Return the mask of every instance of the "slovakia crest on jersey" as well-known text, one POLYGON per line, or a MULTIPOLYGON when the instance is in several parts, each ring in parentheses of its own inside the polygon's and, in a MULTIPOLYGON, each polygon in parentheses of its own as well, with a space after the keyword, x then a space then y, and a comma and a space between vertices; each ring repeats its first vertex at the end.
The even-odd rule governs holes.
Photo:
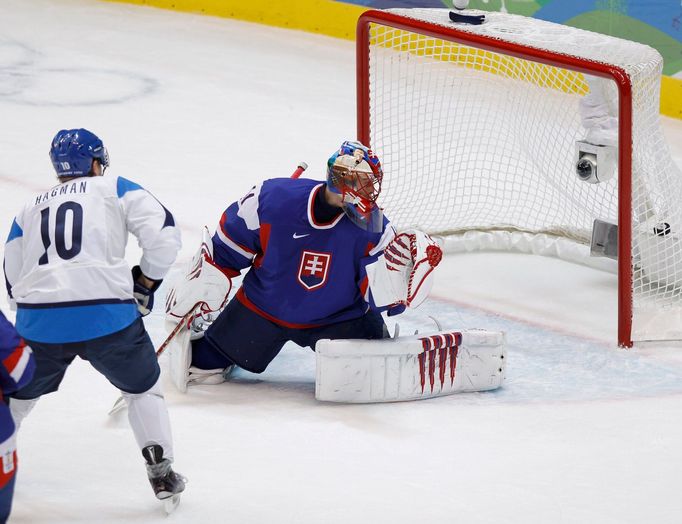
POLYGON ((331 253, 324 253, 309 251, 303 251, 298 273, 298 281, 306 289, 311 290, 322 287, 326 283, 328 275, 328 271, 331 260, 331 253))

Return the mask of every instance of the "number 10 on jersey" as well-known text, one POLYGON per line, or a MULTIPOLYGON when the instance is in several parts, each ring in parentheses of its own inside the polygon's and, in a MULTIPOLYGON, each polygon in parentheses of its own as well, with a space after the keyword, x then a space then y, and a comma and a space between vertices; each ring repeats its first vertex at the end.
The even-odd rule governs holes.
POLYGON ((41 211, 41 236, 45 251, 40 258, 38 264, 43 265, 48 264, 48 249, 52 244, 53 238, 57 255, 62 259, 69 260, 76 256, 81 251, 81 247, 83 224, 83 208, 78 202, 68 201, 59 205, 56 211, 54 232, 50 231, 50 215, 51 209, 48 207, 41 211), (71 226, 69 247, 67 247, 66 230, 67 218, 70 214, 71 218, 71 226))

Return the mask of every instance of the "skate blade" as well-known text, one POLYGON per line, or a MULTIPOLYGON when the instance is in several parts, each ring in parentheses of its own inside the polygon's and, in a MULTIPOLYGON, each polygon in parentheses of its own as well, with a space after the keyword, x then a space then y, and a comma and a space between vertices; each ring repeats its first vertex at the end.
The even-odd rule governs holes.
POLYGON ((180 502, 181 494, 177 494, 164 500, 163 501, 164 509, 167 515, 173 513, 178 506, 180 502))
POLYGON ((120 396, 114 404, 108 413, 109 416, 112 416, 119 412, 123 410, 127 405, 123 396, 120 396))

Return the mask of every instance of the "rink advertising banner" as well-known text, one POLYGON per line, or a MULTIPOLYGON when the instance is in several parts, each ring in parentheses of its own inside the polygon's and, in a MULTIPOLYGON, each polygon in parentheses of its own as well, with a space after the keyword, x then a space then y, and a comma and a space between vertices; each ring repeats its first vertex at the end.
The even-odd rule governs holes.
MULTIPOLYGON (((682 0, 470 0, 468 8, 489 11, 503 11, 537 18, 644 43, 658 50, 664 58, 664 66, 661 99, 661 113, 682 119, 682 0)), ((290 0, 286 2, 227 0, 107 0, 176 10, 214 16, 233 18, 270 25, 313 32, 346 39, 354 39, 357 18, 365 9, 383 9, 399 7, 452 8, 452 0, 290 0)))

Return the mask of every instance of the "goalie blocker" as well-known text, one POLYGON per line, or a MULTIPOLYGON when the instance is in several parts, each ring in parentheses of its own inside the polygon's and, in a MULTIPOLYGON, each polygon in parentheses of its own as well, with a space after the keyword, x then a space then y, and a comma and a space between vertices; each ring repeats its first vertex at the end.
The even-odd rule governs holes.
POLYGON ((461 331, 443 331, 430 334, 379 340, 319 340, 316 350, 316 399, 323 401, 357 403, 386 402, 412 400, 441 396, 462 392, 493 390, 501 386, 505 378, 506 354, 504 333, 473 329, 461 331))

